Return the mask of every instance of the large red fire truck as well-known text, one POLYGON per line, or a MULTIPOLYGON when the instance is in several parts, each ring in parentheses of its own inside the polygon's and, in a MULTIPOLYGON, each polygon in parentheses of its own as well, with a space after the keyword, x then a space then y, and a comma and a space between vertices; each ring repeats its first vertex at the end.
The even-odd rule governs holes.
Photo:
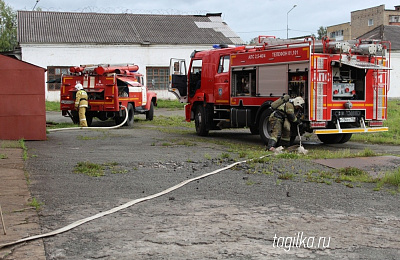
POLYGON ((70 75, 62 75, 62 81, 60 102, 60 106, 63 116, 71 117, 73 123, 79 123, 79 118, 78 113, 74 106, 76 92, 75 85, 82 84, 84 89, 88 94, 88 99, 89 106, 86 113, 87 124, 91 125, 94 116, 104 121, 110 118, 114 119, 116 124, 122 123, 126 116, 126 110, 128 113, 128 118, 125 125, 132 126, 134 121, 134 114, 146 114, 146 120, 153 120, 154 108, 157 104, 157 96, 155 92, 150 92, 144 84, 143 75, 137 72, 139 68, 137 65, 99 65, 95 66, 91 65, 86 66, 70 67, 70 75))
MULTIPOLYGON (((389 89, 390 53, 390 42, 384 42, 360 40, 350 41, 336 41, 328 38, 318 41, 313 39, 289 40, 276 39, 272 37, 259 37, 260 46, 228 46, 218 45, 210 50, 192 52, 188 75, 186 75, 185 59, 171 59, 170 72, 170 90, 185 104, 185 113, 186 121, 194 121, 197 134, 201 136, 208 136, 209 130, 248 127, 252 134, 260 134, 262 141, 267 144, 270 135, 271 127, 268 119, 271 113, 271 103, 286 93, 293 98, 299 96, 303 97, 305 104, 302 119, 301 135, 306 132, 315 133, 323 143, 343 143, 348 141, 354 133, 363 133, 389 131, 383 124, 387 116, 387 93, 389 89)), ((293 136, 297 135, 297 128, 293 136)))

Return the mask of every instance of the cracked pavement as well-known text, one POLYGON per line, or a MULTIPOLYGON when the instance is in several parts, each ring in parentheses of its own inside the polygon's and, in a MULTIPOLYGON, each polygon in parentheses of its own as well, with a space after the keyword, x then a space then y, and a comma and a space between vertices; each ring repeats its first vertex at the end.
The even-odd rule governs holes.
MULTIPOLYGON (((400 259, 400 211, 398 206, 399 194, 394 195, 385 190, 373 191, 374 184, 364 184, 360 187, 349 188, 339 183, 326 184, 304 181, 300 173, 311 169, 326 170, 331 168, 312 162, 282 160, 262 167, 270 169, 295 169, 297 177, 292 180, 277 180, 277 174, 248 174, 246 164, 191 183, 162 197, 147 201, 93 221, 61 234, 43 239, 47 259, 234 259, 400 259), (299 233, 308 238, 309 246, 295 242, 299 233), (316 242, 325 238, 324 248, 316 242)), ((150 126, 142 127, 138 121, 133 129, 123 128, 110 131, 75 131, 50 133, 46 142, 27 142, 30 156, 26 166, 31 178, 31 194, 44 204, 39 214, 42 233, 48 232, 71 223, 133 200, 159 192, 180 182, 220 168, 233 162, 228 159, 221 162, 211 158, 221 158, 221 153, 229 153, 228 147, 214 142, 197 142, 195 133, 183 135, 162 132, 150 126), (116 163, 121 171, 114 173, 108 168, 104 176, 95 178, 72 172, 78 161, 89 161, 95 163, 116 163), (196 143, 196 146, 181 145, 163 146, 164 141, 182 139, 196 143)), ((259 137, 242 131, 227 130, 210 135, 210 139, 255 143, 259 142, 259 137)), ((323 146, 305 142, 306 149, 338 149, 338 146, 323 146)), ((366 147, 349 142, 340 147, 357 147, 361 150, 366 147)))

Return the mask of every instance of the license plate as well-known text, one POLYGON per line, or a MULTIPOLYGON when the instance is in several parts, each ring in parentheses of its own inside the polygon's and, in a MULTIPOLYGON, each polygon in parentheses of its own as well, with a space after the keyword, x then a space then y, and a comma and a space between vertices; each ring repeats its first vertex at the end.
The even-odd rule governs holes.
POLYGON ((356 118, 354 117, 342 117, 344 118, 340 118, 339 121, 342 123, 356 122, 356 118))

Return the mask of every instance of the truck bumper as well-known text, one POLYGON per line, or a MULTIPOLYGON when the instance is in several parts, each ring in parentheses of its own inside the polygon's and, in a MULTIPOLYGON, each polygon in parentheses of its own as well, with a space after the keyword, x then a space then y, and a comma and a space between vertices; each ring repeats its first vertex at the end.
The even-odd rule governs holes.
POLYGON ((388 131, 388 127, 371 127, 367 128, 355 128, 337 129, 322 129, 314 130, 313 133, 316 134, 328 134, 347 133, 363 133, 380 132, 384 132, 388 131))

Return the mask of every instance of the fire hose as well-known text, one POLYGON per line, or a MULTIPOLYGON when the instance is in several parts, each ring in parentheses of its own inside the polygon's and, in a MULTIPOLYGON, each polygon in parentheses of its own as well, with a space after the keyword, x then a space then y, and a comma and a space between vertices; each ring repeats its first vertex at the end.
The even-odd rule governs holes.
POLYGON ((64 128, 50 129, 47 131, 52 132, 60 131, 71 130, 84 130, 88 129, 90 130, 107 129, 113 129, 118 128, 124 125, 128 119, 129 113, 129 112, 125 106, 121 105, 121 107, 126 111, 125 115, 126 114, 124 121, 118 125, 109 127, 78 127, 64 128))
MULTIPOLYGON (((0 245, 0 249, 6 247, 38 239, 53 236, 70 230, 83 224, 88 222, 102 217, 116 212, 142 202, 156 198, 171 192, 188 184, 192 182, 197 180, 202 179, 233 167, 240 164, 255 160, 256 159, 249 159, 237 162, 236 162, 224 167, 191 179, 182 182, 165 190, 155 194, 145 197, 133 200, 104 212, 101 212, 95 215, 79 220, 59 229, 43 234, 24 238, 16 241, 0 245)), ((261 159, 268 156, 272 156, 269 154, 256 158, 261 159)))

